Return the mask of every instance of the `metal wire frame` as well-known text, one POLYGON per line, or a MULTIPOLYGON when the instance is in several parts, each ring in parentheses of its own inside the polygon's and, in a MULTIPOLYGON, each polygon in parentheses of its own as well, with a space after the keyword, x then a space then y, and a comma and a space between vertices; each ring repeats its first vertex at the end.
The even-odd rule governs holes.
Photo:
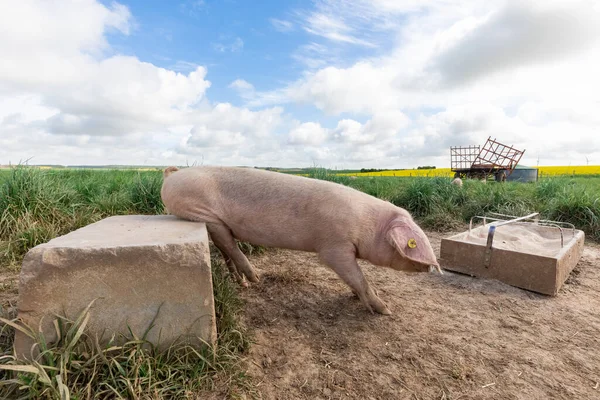
POLYGON ((451 170, 457 172, 480 171, 486 173, 490 173, 500 170, 506 170, 508 175, 510 175, 519 162, 525 150, 521 151, 511 146, 505 145, 494 139, 489 136, 483 148, 476 146, 459 146, 451 147, 451 170))

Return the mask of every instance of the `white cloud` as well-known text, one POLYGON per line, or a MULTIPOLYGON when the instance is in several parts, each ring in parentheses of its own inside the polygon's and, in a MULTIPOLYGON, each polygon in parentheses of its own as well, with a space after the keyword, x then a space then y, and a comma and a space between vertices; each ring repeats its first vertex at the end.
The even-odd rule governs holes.
POLYGON ((186 143, 188 147, 197 148, 210 148, 226 146, 236 147, 242 144, 246 141, 246 137, 239 131, 236 132, 227 130, 210 130, 204 125, 194 127, 190 132, 190 135, 186 143))
POLYGON ((424 9, 436 2, 427 1, 423 2, 413 1, 375 0, 316 0, 313 11, 299 11, 300 23, 307 32, 327 39, 333 42, 337 42, 368 47, 378 47, 380 40, 389 36, 389 32, 395 30, 399 24, 399 20, 404 14, 424 9))
POLYGON ((312 70, 313 69, 321 68, 325 66, 333 64, 335 62, 336 56, 335 51, 324 45, 314 42, 313 42, 301 46, 292 53, 292 57, 306 67, 312 70))
POLYGON ((179 10, 183 13, 189 16, 194 18, 198 18, 201 14, 205 10, 206 4, 204 0, 185 0, 179 4, 179 10))
MULTIPOLYGON (((257 83, 238 78, 227 85, 252 108, 210 101, 211 70, 183 60, 165 69, 131 56, 119 55, 107 40, 108 33, 126 35, 138 29, 128 8, 113 2, 109 7, 93 0, 71 0, 52 5, 46 1, 20 0, 0 9, 0 164, 34 157, 33 162, 73 164, 183 164, 195 161, 214 164, 275 166, 382 167, 448 166, 450 145, 482 144, 489 136, 527 150, 523 164, 572 164, 600 163, 600 113, 600 59, 599 38, 600 12, 593 1, 547 1, 477 0, 467 3, 457 0, 316 0, 313 9, 287 13, 296 19, 270 21, 275 28, 292 27, 309 33, 307 41, 291 51, 291 57, 306 68, 293 82, 264 93, 257 83), (349 62, 344 51, 378 55, 349 62), (297 110, 307 117, 298 119, 297 110)), ((239 51, 244 47, 242 38, 221 36, 218 51, 239 51)), ((251 76, 241 64, 236 76, 251 76)))
POLYGON ((240 37, 236 37, 233 41, 226 43, 214 43, 213 46, 214 49, 220 52, 238 52, 242 50, 244 46, 244 42, 240 37))
POLYGON ((289 132, 289 143, 296 145, 318 146, 322 144, 326 141, 328 134, 327 129, 323 128, 319 123, 309 122, 300 124, 289 132))
POLYGON ((212 129, 219 130, 225 130, 233 132, 239 132, 246 136, 249 136, 255 139, 267 138, 273 130, 281 123, 283 109, 279 107, 270 108, 259 111, 251 111, 247 109, 235 107, 228 103, 219 103, 209 111, 200 112, 196 111, 189 116, 189 120, 194 122, 197 125, 204 125, 212 129))
POLYGON ((269 20, 273 26, 277 31, 285 33, 290 32, 295 29, 294 28, 294 24, 288 20, 284 20, 273 18, 269 20))
POLYGON ((132 22, 130 13, 126 6, 113 2, 108 8, 94 1, 64 1, 57 3, 42 1, 23 0, 3 2, 0 18, 1 34, 4 39, 0 41, 0 48, 4 55, 18 53, 22 56, 29 53, 31 58, 35 60, 36 52, 55 57, 74 55, 80 52, 92 53, 107 49, 108 45, 103 34, 111 30, 116 30, 124 34, 129 34, 132 22))
POLYGON ((234 90, 238 93, 241 98, 248 100, 252 100, 255 96, 255 90, 254 86, 250 83, 242 79, 237 79, 231 83, 228 87, 234 90))
POLYGON ((334 17, 334 16, 321 13, 313 13, 307 17, 304 29, 309 33, 323 37, 333 41, 342 42, 370 47, 374 47, 374 45, 368 41, 359 38, 351 34, 352 29, 341 20, 334 17))
POLYGON ((477 24, 440 50, 439 54, 432 60, 433 67, 440 71, 444 84, 456 84, 501 70, 529 64, 543 64, 566 57, 588 49, 600 40, 600 22, 597 12, 593 11, 594 2, 587 0, 574 0, 568 3, 556 2, 510 2, 504 7, 493 12, 480 20, 477 24))
POLYGON ((196 63, 183 60, 178 60, 173 64, 168 67, 168 69, 169 69, 176 72, 184 73, 188 73, 197 70, 197 69, 202 66, 196 63))
POLYGON ((238 79, 234 81, 228 86, 231 88, 242 91, 254 91, 254 86, 248 82, 242 79, 238 79))
POLYGON ((273 92, 257 94, 257 99, 250 103, 255 106, 259 106, 275 102, 292 101, 302 103, 311 103, 324 112, 334 115, 346 112, 369 115, 374 113, 378 110, 399 107, 399 99, 392 86, 397 70, 383 66, 377 66, 370 62, 360 62, 349 68, 326 67, 308 75, 304 78, 280 90, 273 92))
POLYGON ((183 136, 181 142, 176 148, 177 152, 182 155, 195 157, 199 155, 208 157, 208 160, 213 162, 237 164, 236 157, 240 157, 240 154, 253 154, 255 158, 259 158, 261 154, 272 150, 278 146, 273 135, 282 123, 282 108, 276 107, 254 112, 247 109, 235 107, 227 103, 219 103, 209 111, 193 112, 188 119, 194 124, 189 133, 183 136))
POLYGON ((348 119, 340 120, 336 128, 333 132, 333 137, 336 141, 355 144, 370 144, 383 143, 388 139, 393 138, 410 124, 410 119, 400 111, 383 111, 376 114, 368 121, 364 125, 354 120, 348 119))
POLYGON ((109 9, 93 0, 65 2, 53 9, 48 2, 22 0, 0 12, 0 50, 4 56, 0 66, 0 164, 34 157, 35 162, 93 164, 122 163, 167 163, 162 154, 171 154, 175 160, 183 161, 193 150, 209 144, 202 139, 210 137, 222 146, 239 144, 245 140, 262 140, 268 137, 280 122, 281 108, 272 108, 257 112, 224 104, 211 105, 205 94, 211 83, 206 79, 207 69, 186 62, 186 74, 162 68, 129 56, 114 55, 104 36, 111 28, 127 34, 130 14, 127 8, 114 2, 109 9), (14 23, 18 20, 32 23, 14 23))

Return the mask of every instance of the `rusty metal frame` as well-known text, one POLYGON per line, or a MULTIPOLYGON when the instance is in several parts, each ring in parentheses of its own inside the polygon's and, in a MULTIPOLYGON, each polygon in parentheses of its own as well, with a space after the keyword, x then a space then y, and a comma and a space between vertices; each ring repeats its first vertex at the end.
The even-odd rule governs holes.
POLYGON ((468 170, 472 168, 473 163, 479 154, 481 150, 480 145, 475 146, 455 147, 450 147, 451 153, 451 167, 452 171, 457 171, 468 170))
POLYGON ((475 146, 458 146, 450 148, 451 154, 451 170, 458 173, 464 173, 468 175, 472 173, 477 173, 486 175, 493 174, 500 171, 506 171, 507 176, 511 174, 519 162, 525 151, 518 150, 512 146, 505 145, 494 139, 490 136, 483 147, 475 146))
POLYGON ((505 169, 511 173, 517 165, 521 158, 524 152, 513 147, 505 145, 489 137, 486 143, 479 154, 473 162, 472 168, 481 169, 487 169, 491 172, 496 169, 505 169))

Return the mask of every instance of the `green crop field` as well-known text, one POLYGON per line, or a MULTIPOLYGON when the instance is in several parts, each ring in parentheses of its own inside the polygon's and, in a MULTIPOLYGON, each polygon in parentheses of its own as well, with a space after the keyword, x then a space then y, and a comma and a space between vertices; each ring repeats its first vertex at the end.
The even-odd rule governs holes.
MULTIPOLYGON (((97 349, 81 333, 85 329, 84 318, 66 325, 62 343, 46 348, 42 339, 43 358, 36 363, 21 364, 11 357, 12 328, 9 314, 0 309, 0 314, 4 314, 4 326, 0 332, 0 398, 59 398, 66 389, 72 398, 86 398, 85 393, 95 393, 104 398, 182 398, 187 393, 199 393, 212 387, 219 380, 229 382, 232 393, 246 381, 237 365, 248 345, 247 333, 240 324, 238 314, 242 306, 235 287, 228 279, 221 263, 215 258, 212 262, 219 334, 217 351, 213 354, 201 354, 192 349, 173 349, 166 353, 142 350, 142 342, 133 339, 125 345, 116 347, 111 351, 97 349), (1 369, 21 371, 14 375, 1 369)), ((3 273, 17 273, 23 257, 28 250, 57 236, 112 215, 127 214, 159 214, 164 211, 160 198, 163 172, 156 170, 73 169, 43 169, 27 167, 0 170, 0 268, 3 273)), ((389 201, 410 211, 425 229, 444 231, 463 228, 471 217, 491 212, 522 215, 537 211, 546 219, 571 222, 593 240, 600 241, 600 176, 562 176, 541 178, 537 183, 497 183, 466 180, 462 187, 452 185, 447 177, 346 177, 323 169, 307 170, 309 177, 337 182, 389 201)), ((251 246, 242 246, 247 250, 256 250, 251 246)))
POLYGON ((545 177, 534 183, 507 182, 503 183, 489 182, 485 183, 475 180, 465 180, 463 187, 451 185, 448 177, 356 177, 340 176, 325 170, 314 170, 311 175, 316 178, 329 180, 353 187, 374 196, 391 202, 410 211, 425 228, 443 231, 449 229, 455 228, 468 221, 474 216, 492 212, 514 215, 524 215, 538 211, 544 219, 568 222, 585 231, 587 236, 600 241, 600 175, 545 177))

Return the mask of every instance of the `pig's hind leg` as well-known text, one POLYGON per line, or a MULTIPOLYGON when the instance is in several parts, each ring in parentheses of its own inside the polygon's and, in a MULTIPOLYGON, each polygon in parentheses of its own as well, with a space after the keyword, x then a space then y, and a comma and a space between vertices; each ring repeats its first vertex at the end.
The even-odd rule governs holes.
POLYGON ((229 228, 224 225, 216 223, 206 223, 207 229, 215 245, 221 252, 224 256, 227 266, 238 282, 244 285, 242 276, 245 275, 250 282, 258 282, 259 280, 249 261, 239 248, 229 228))
POLYGON ((318 252, 320 259, 339 275, 338 276, 350 287, 369 311, 373 312, 373 310, 381 314, 390 315, 391 312, 370 286, 363 274, 361 269, 357 262, 355 250, 353 246, 351 247, 340 247, 324 249, 318 252))

